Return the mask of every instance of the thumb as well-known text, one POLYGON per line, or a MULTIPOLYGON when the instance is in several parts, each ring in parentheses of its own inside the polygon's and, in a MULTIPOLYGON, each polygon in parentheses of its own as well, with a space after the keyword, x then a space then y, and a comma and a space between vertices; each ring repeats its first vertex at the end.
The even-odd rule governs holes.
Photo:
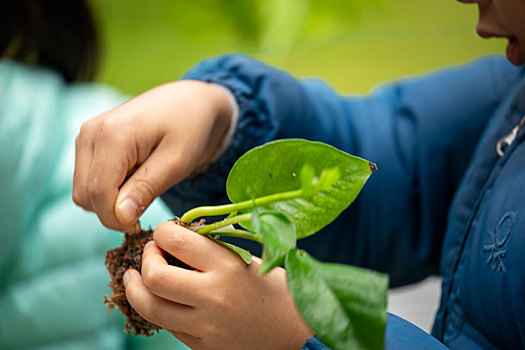
POLYGON ((122 225, 124 227, 135 227, 132 232, 136 231, 138 221, 140 217, 154 199, 158 196, 154 190, 151 184, 141 180, 139 181, 134 181, 130 178, 120 189, 115 204, 115 216, 122 225))
POLYGON ((160 158, 153 155, 133 173, 121 187, 116 200, 114 209, 116 217, 123 227, 130 228, 136 228, 131 231, 136 231, 138 221, 140 217, 153 201, 165 191, 182 179, 181 174, 170 170, 172 167, 164 161, 158 161, 154 158, 160 158))

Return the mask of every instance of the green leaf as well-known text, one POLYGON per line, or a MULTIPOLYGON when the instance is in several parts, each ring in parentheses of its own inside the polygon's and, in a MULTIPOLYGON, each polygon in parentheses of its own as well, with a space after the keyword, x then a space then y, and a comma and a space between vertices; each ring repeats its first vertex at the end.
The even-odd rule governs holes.
POLYGON ((214 240, 218 243, 228 248, 238 255, 247 265, 251 264, 252 260, 252 254, 248 251, 232 244, 225 242, 219 240, 213 237, 209 236, 208 237, 214 240))
POLYGON ((261 275, 266 273, 275 267, 284 265, 285 257, 289 250, 295 248, 296 240, 296 236, 295 229, 292 222, 284 215, 276 212, 265 212, 259 215, 254 212, 252 222, 255 231, 263 236, 263 244, 262 263, 259 272, 261 275))
POLYGON ((354 331, 355 337, 367 348, 376 349, 382 349, 384 344, 383 334, 384 335, 387 318, 386 310, 387 302, 388 276, 374 271, 347 265, 317 262, 320 266, 320 272, 323 279, 332 290, 338 299, 355 326, 354 331))
MULTIPOLYGON (((231 201, 235 203, 285 191, 297 190, 301 188, 301 171, 306 163, 313 168, 315 174, 321 174, 319 179, 326 188, 307 198, 301 198, 278 202, 256 209, 260 212, 267 211, 275 211, 285 213, 295 225, 297 238, 303 238, 315 233, 331 222, 345 209, 353 202, 375 167, 372 163, 360 158, 348 154, 326 144, 298 139, 287 139, 274 141, 253 149, 246 153, 235 163, 228 177, 226 186, 228 195, 231 201), (339 177, 336 172, 333 168, 339 168, 339 177), (323 170, 327 172, 323 181, 323 170), (331 182, 337 178, 336 183, 331 182)), ((241 224, 245 227, 250 228, 250 224, 241 224)), ((311 174, 304 174, 305 179, 311 174)))
POLYGON ((386 323, 386 293, 388 285, 388 278, 384 275, 371 271, 355 267, 336 264, 322 264, 303 251, 292 250, 287 254, 285 264, 289 289, 304 320, 324 343, 333 349, 383 349, 386 323))

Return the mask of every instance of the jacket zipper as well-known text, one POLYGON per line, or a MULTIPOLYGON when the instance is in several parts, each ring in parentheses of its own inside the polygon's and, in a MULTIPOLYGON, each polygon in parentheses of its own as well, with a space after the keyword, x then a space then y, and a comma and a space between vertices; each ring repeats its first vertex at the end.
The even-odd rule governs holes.
POLYGON ((504 151, 503 147, 507 148, 513 143, 516 138, 518 133, 525 125, 525 115, 524 115, 519 122, 509 133, 504 136, 497 142, 496 149, 497 153, 499 157, 503 157, 504 153, 504 151))

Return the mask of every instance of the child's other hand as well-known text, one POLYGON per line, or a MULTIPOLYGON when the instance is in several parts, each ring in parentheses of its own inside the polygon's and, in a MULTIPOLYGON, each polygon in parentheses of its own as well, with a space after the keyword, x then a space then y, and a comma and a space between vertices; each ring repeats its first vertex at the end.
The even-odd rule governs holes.
POLYGON ((138 218, 156 197, 206 164, 213 155, 229 126, 231 120, 232 108, 225 92, 216 86, 198 81, 181 81, 160 86, 134 98, 120 106, 84 123, 76 140, 76 155, 73 185, 73 199, 76 204, 90 211, 94 211, 105 226, 112 229, 130 232, 138 231, 138 218))
POLYGON ((158 226, 154 233, 154 241, 146 245, 143 257, 142 275, 135 270, 130 270, 125 274, 126 296, 131 305, 142 317, 168 330, 177 338, 193 349, 299 349, 313 335, 302 319, 287 288, 285 269, 277 268, 262 277, 258 275, 260 260, 255 258, 251 265, 247 266, 240 258, 226 248, 203 236, 176 225, 172 221, 158 226), (169 265, 164 258, 164 250, 196 269, 192 271, 169 265))

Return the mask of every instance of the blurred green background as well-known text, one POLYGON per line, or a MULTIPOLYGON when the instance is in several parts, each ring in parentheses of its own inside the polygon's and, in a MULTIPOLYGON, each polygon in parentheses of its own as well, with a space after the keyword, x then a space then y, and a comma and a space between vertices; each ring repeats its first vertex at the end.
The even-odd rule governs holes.
POLYGON ((91 0, 104 41, 103 61, 98 80, 116 86, 126 93, 136 94, 159 84, 177 79, 194 64, 205 58, 231 52, 243 53, 285 69, 298 77, 317 76, 327 81, 342 93, 366 93, 379 84, 401 77, 414 75, 447 66, 465 63, 485 54, 504 52, 504 41, 482 40, 476 36, 477 7, 464 5, 452 0, 210 0, 179 1, 175 0, 91 0))

